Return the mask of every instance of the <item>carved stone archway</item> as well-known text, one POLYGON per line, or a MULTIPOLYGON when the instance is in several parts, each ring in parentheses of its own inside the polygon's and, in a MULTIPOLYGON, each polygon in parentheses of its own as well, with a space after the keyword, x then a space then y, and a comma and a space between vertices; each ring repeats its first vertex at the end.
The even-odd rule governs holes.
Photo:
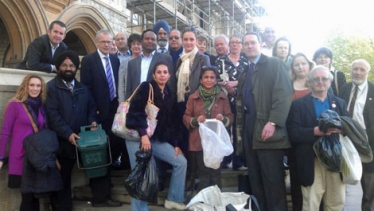
POLYGON ((82 42, 86 49, 88 53, 92 53, 97 49, 94 41, 95 39, 96 32, 102 29, 107 29, 113 32, 112 28, 108 22, 102 14, 95 8, 89 5, 73 4, 65 9, 60 15, 57 19, 63 22, 67 25, 67 30, 72 31, 77 35, 82 42))
POLYGON ((20 61, 23 57, 26 52, 28 44, 34 39, 44 33, 48 27, 48 20, 43 10, 43 5, 38 1, 18 1, 0 0, 0 18, 2 19, 9 37, 9 41, 10 47, 5 53, 4 60, 7 66, 12 66, 20 61))

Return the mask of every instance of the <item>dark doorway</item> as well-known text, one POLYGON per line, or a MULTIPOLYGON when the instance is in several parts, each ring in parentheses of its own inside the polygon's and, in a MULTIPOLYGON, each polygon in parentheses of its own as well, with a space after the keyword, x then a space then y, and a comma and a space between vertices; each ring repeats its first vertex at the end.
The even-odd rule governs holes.
MULTIPOLYGON (((5 65, 6 61, 6 57, 8 52, 10 48, 10 42, 7 30, 6 29, 3 20, 0 18, 0 54, 0 67, 10 67, 7 65, 5 65)), ((15 59, 17 59, 16 57, 15 59)))
POLYGON ((67 34, 65 39, 64 40, 65 44, 68 46, 69 50, 75 51, 77 54, 83 56, 87 54, 87 51, 85 47, 79 38, 73 31, 69 31, 67 34))

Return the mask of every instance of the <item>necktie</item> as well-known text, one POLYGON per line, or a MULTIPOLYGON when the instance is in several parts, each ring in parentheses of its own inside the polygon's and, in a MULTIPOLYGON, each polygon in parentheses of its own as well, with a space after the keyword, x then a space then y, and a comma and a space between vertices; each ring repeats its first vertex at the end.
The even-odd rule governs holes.
POLYGON ((163 47, 160 48, 162 54, 163 53, 165 52, 165 48, 163 47))
POLYGON ((71 92, 73 92, 73 87, 71 83, 67 83, 68 87, 71 92))
POLYGON ((109 88, 110 94, 110 99, 113 100, 115 96, 114 84, 113 79, 111 67, 109 62, 109 57, 105 56, 107 57, 104 57, 106 61, 106 74, 109 88))
POLYGON ((355 84, 354 93, 355 94, 353 94, 349 108, 349 113, 352 118, 353 116, 354 108, 356 99, 357 99, 358 90, 358 86, 356 85, 355 84))

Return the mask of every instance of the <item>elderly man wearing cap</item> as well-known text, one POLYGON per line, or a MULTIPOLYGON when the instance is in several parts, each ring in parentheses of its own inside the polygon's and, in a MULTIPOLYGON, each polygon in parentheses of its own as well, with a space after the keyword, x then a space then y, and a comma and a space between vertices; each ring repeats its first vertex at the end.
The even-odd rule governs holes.
POLYGON ((170 27, 168 23, 164 20, 160 19, 153 27, 153 31, 156 33, 157 37, 157 42, 158 46, 157 48, 157 52, 162 53, 168 53, 169 50, 168 37, 170 33, 170 27))
MULTIPOLYGON (((80 63, 78 55, 72 51, 65 51, 56 58, 55 63, 57 70, 57 75, 54 79, 47 83, 48 90, 46 108, 49 119, 49 127, 56 132, 58 136, 60 144, 60 151, 57 156, 61 166, 60 172, 63 182, 63 189, 57 192, 52 193, 51 198, 52 207, 54 211, 67 211, 72 210, 71 187, 71 175, 72 169, 76 161, 75 147, 77 146, 78 134, 81 126, 90 125, 96 128, 96 105, 87 87, 75 79, 76 72, 80 63)), ((111 201, 111 203, 106 203, 105 206, 118 206, 122 205, 118 202, 111 201)), ((95 187, 91 185, 92 191, 103 191, 101 190, 95 190, 95 187)), ((94 183, 96 178, 90 180, 90 184, 94 183)))

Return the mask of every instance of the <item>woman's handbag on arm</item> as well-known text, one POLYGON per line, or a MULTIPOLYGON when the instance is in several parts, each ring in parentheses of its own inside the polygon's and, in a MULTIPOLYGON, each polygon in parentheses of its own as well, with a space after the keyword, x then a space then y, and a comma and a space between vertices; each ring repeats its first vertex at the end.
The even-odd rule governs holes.
MULTIPOLYGON (((126 128, 126 116, 129 110, 130 106, 131 100, 137 91, 140 85, 139 85, 128 99, 124 102, 120 103, 120 104, 115 115, 112 127, 112 132, 116 135, 127 140, 136 141, 140 141, 140 137, 138 131, 131 129, 126 128)), ((148 126, 146 130, 148 137, 151 137, 153 134, 157 125, 157 116, 159 109, 153 102, 154 98, 153 88, 151 84, 149 84, 149 92, 147 104, 145 108, 145 111, 147 115, 147 122, 148 126)))

